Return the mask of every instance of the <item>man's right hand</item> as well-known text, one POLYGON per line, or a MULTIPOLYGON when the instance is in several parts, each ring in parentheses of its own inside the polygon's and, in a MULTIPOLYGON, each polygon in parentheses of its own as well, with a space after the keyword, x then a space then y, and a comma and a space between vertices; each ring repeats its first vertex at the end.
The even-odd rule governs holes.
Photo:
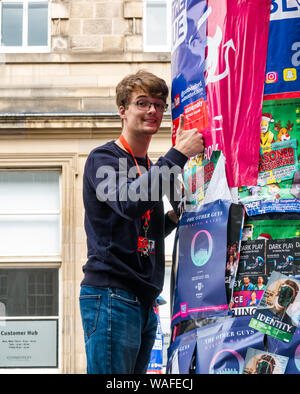
POLYGON ((204 150, 204 141, 202 136, 196 128, 189 130, 184 130, 184 115, 180 115, 179 126, 176 135, 176 142, 174 148, 176 149, 188 157, 192 157, 203 152, 204 150))

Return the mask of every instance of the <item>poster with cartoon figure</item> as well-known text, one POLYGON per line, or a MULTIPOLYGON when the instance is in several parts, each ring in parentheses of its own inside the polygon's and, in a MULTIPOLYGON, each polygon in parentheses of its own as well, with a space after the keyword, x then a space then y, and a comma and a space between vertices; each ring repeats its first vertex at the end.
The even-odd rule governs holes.
POLYGON ((184 168, 183 174, 183 178, 186 200, 187 204, 194 205, 200 205, 203 201, 207 189, 214 172, 219 156, 219 152, 214 151, 212 154, 210 160, 205 159, 202 154, 189 159, 186 164, 184 168))
POLYGON ((257 185, 240 188, 239 195, 241 201, 245 206, 248 216, 255 215, 271 212, 300 212, 300 171, 299 167, 300 143, 300 92, 298 97, 263 101, 263 114, 261 122, 261 140, 259 164, 259 176, 257 185))

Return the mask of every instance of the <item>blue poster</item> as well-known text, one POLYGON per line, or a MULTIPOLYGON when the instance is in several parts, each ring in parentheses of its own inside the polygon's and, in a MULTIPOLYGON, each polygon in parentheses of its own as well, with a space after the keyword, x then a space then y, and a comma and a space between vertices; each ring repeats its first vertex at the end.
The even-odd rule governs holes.
POLYGON ((226 294, 225 277, 227 238, 227 228, 229 213, 231 202, 224 200, 217 200, 211 203, 205 204, 199 210, 192 212, 184 212, 181 220, 179 224, 179 245, 178 266, 176 280, 174 299, 173 314, 171 321, 172 327, 181 321, 186 320, 221 315, 223 316, 228 314, 228 303, 226 294))
POLYGON ((264 335, 248 327, 251 317, 241 317, 237 318, 228 318, 219 323, 207 326, 197 330, 196 374, 242 374, 244 365, 244 361, 248 347, 264 350, 264 335))
POLYGON ((285 372, 285 374, 300 374, 300 327, 298 327, 290 343, 285 343, 281 341, 270 336, 267 336, 268 343, 268 347, 269 351, 274 353, 288 357, 289 359, 285 372))
POLYGON ((171 61, 172 89, 171 93, 172 103, 173 137, 173 144, 175 143, 176 133, 179 123, 179 116, 184 113, 185 115, 185 128, 188 129, 196 127, 200 130, 206 127, 208 123, 207 112, 206 93, 204 75, 206 39, 207 16, 206 12, 207 6, 206 0, 172 0, 172 42, 171 61))
POLYGON ((173 343, 169 346, 168 351, 168 359, 166 371, 167 374, 188 374, 190 371, 192 359, 194 352, 196 344, 196 330, 192 330, 177 337, 173 343))
POLYGON ((150 362, 149 360, 147 372, 149 374, 158 374, 162 373, 163 365, 163 341, 164 341, 159 312, 158 308, 154 308, 158 322, 156 333, 155 340, 151 353, 150 362))
POLYGON ((272 0, 269 33, 266 72, 264 95, 291 92, 300 92, 300 0, 272 0))

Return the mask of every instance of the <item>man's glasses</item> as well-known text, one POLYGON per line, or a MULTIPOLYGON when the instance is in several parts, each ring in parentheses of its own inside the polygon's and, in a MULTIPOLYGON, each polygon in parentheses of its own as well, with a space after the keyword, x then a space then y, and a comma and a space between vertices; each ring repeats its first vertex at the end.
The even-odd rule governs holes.
POLYGON ((169 104, 163 104, 151 102, 147 100, 143 99, 140 99, 133 103, 134 104, 136 105, 139 110, 143 111, 150 110, 151 106, 153 105, 156 111, 159 112, 163 113, 163 112, 167 111, 168 105, 169 104))

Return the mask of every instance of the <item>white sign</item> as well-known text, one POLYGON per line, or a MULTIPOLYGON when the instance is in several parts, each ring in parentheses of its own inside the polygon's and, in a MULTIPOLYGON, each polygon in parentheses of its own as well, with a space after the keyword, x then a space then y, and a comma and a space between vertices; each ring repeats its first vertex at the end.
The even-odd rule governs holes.
POLYGON ((0 368, 58 368, 58 321, 54 319, 52 320, 9 320, 1 321, 0 330, 0 368))

